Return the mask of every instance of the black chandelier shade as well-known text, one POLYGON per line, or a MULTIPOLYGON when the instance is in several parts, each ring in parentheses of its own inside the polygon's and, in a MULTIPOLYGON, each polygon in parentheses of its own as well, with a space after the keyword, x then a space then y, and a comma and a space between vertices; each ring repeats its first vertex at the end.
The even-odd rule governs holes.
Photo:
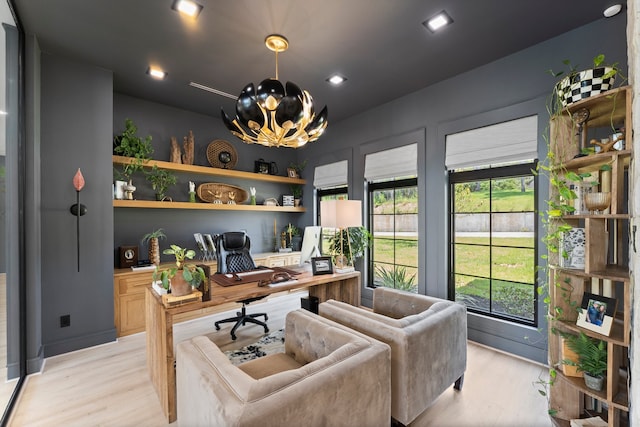
POLYGON ((286 82, 286 89, 278 79, 269 78, 262 81, 256 89, 253 83, 246 85, 241 92, 236 102, 236 116, 232 119, 222 110, 222 118, 225 125, 235 136, 247 143, 255 143, 268 146, 297 148, 316 140, 321 136, 327 125, 327 109, 326 105, 316 116, 311 95, 291 82, 286 82))

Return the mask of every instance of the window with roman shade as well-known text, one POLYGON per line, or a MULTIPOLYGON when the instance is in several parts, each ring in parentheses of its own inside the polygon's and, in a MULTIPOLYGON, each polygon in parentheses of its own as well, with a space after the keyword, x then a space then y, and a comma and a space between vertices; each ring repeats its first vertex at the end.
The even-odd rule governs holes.
POLYGON ((408 177, 413 177, 417 176, 417 143, 414 143, 391 149, 377 152, 365 155, 365 169, 364 174, 366 181, 370 182, 408 177))
POLYGON ((537 115, 521 118, 488 126, 448 135, 446 137, 446 155, 445 164, 448 170, 494 165, 512 162, 528 161, 538 159, 537 148, 538 125, 537 115))
POLYGON ((347 186, 348 182, 348 161, 346 160, 336 162, 327 164, 316 167, 314 173, 314 187, 321 189, 344 186, 347 186))

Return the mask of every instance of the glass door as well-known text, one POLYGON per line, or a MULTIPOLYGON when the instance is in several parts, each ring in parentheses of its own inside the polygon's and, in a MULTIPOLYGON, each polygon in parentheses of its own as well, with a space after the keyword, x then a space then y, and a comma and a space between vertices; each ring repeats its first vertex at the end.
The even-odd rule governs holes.
POLYGON ((23 264, 23 220, 24 150, 20 141, 21 131, 21 68, 20 64, 21 36, 8 0, 0 0, 0 17, 2 21, 0 33, 0 233, 0 404, 3 410, 2 425, 7 422, 7 418, 26 373, 23 335, 24 331, 23 264))

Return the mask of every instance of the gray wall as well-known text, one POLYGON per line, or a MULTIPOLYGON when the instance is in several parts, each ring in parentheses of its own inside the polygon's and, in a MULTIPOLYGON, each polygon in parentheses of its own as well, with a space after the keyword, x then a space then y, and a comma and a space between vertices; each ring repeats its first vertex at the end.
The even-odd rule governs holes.
POLYGON ((113 212, 111 194, 111 160, 113 101, 112 72, 44 54, 41 63, 42 78, 41 83, 41 184, 42 338, 45 357, 101 343, 115 339, 112 264, 106 261, 111 257, 113 243, 113 212), (87 182, 81 193, 81 202, 87 206, 89 212, 80 219, 80 272, 77 267, 76 218, 68 210, 76 200, 76 193, 71 180, 79 167, 87 182), (71 327, 60 328, 59 317, 67 314, 71 314, 71 327))
MULTIPOLYGON (((168 161, 170 156, 170 138, 175 135, 180 145, 190 129, 194 132, 195 146, 195 165, 210 166, 206 156, 206 149, 213 140, 222 139, 232 144, 238 153, 238 162, 234 170, 254 171, 254 161, 261 159, 278 164, 279 175, 286 175, 286 168, 295 157, 294 149, 280 149, 242 143, 230 134, 219 118, 194 113, 150 102, 120 94, 114 94, 113 134, 121 133, 126 118, 131 118, 138 127, 138 136, 152 135, 153 159, 168 161)), ((195 249, 193 234, 197 232, 214 234, 234 230, 246 230, 252 241, 252 252, 272 251, 275 244, 273 237, 273 224, 276 219, 279 229, 289 222, 301 226, 305 225, 300 214, 292 213, 255 212, 237 211, 232 212, 218 211, 116 208, 114 212, 114 250, 123 245, 139 245, 141 258, 147 258, 147 249, 140 241, 144 234, 162 227, 167 235, 167 239, 160 242, 162 250, 171 243, 195 249)), ((184 174, 176 174, 178 181, 167 193, 175 201, 188 201, 188 181, 193 181, 197 185, 206 182, 221 182, 238 186, 248 191, 250 186, 255 186, 259 205, 266 198, 275 197, 281 202, 281 194, 289 194, 289 185, 220 177, 184 174)), ((137 199, 154 200, 154 194, 150 184, 142 174, 137 174, 133 181, 137 189, 135 195, 137 199)), ((162 255, 162 261, 169 261, 171 257, 162 255)))
MULTIPOLYGON (((314 166, 344 159, 349 159, 350 175, 349 192, 352 199, 363 199, 365 192, 363 175, 364 155, 368 152, 390 148, 410 142, 424 132, 424 146, 419 143, 418 160, 419 168, 418 183, 421 196, 419 211, 419 232, 421 237, 419 249, 419 291, 433 296, 446 297, 448 293, 448 262, 447 175, 444 164, 445 154, 445 138, 448 133, 466 130, 532 114, 538 114, 539 128, 539 157, 544 160, 546 152, 545 133, 548 116, 545 104, 555 81, 545 70, 562 68, 564 59, 570 59, 573 64, 590 65, 594 56, 603 52, 609 62, 618 62, 621 67, 626 69, 626 17, 622 14, 607 20, 603 19, 494 62, 459 75, 338 123, 330 123, 326 133, 319 141, 300 150, 299 157, 309 159, 308 169, 313 170, 314 166), (331 147, 341 147, 339 154, 327 155, 331 147)), ((518 326, 476 315, 469 315, 469 338, 546 363, 546 326, 541 313, 538 317, 541 329, 518 326)), ((538 206, 544 209, 548 183, 541 178, 538 206)), ((366 287, 363 291, 363 301, 370 304, 371 292, 366 287)), ((308 212, 304 215, 310 223, 313 215, 308 212)), ((544 245, 539 243, 539 253, 545 251, 544 245)), ((542 313, 544 309, 541 302, 539 308, 542 313)), ((539 264, 546 262, 540 257, 539 264)), ((394 84, 392 75, 389 84, 394 84)))

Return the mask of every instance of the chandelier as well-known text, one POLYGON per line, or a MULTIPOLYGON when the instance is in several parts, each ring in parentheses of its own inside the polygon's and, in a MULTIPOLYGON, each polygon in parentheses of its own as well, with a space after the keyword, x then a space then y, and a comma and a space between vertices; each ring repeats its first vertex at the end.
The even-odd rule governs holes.
POLYGON ((262 81, 256 89, 253 83, 247 84, 241 92, 237 100, 236 109, 236 115, 232 120, 222 109, 222 118, 225 125, 235 136, 247 143, 255 143, 272 147, 284 147, 297 148, 316 140, 321 136, 327 125, 327 107, 325 106, 318 115, 315 114, 312 97, 306 90, 302 90, 292 82, 286 82, 286 89, 278 79, 278 53, 286 51, 288 47, 288 40, 283 36, 274 34, 268 36, 265 40, 266 47, 275 52, 276 58, 276 69, 275 78, 269 78, 262 81))

